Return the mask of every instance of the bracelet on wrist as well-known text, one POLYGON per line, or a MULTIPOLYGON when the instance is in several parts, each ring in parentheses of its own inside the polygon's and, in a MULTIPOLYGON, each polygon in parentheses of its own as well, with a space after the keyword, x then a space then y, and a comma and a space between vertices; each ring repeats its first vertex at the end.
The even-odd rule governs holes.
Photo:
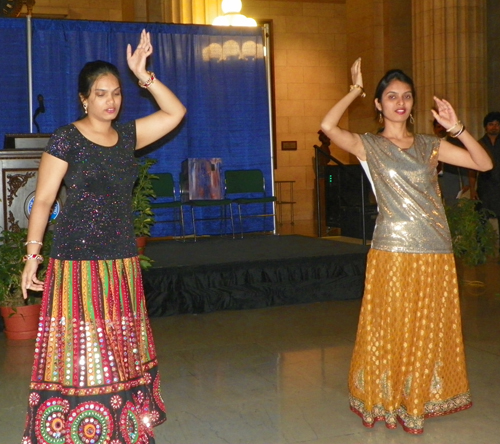
POLYGON ((463 123, 459 122, 459 123, 461 126, 458 131, 457 131, 453 133, 450 132, 450 137, 455 138, 459 137, 465 130, 465 125, 463 123))
POLYGON ((23 257, 23 262, 25 262, 29 260, 36 260, 40 263, 42 263, 44 260, 43 256, 39 254, 28 254, 24 256, 23 257))
POLYGON ((354 91, 352 90, 359 89, 361 92, 361 96, 362 98, 366 97, 366 94, 363 87, 357 84, 353 84, 355 85, 350 85, 350 89, 349 92, 354 91))
POLYGON ((141 87, 146 89, 153 84, 155 79, 155 75, 154 72, 147 71, 149 78, 147 81, 143 82, 140 80, 138 80, 138 85, 141 87))
POLYGON ((455 131, 454 130, 458 125, 458 127, 463 126, 462 122, 459 120, 457 120, 454 125, 446 130, 446 132, 450 133, 455 131))
POLYGON ((24 246, 26 246, 30 244, 37 244, 41 246, 43 246, 43 243, 40 241, 33 240, 29 240, 24 243, 24 246))

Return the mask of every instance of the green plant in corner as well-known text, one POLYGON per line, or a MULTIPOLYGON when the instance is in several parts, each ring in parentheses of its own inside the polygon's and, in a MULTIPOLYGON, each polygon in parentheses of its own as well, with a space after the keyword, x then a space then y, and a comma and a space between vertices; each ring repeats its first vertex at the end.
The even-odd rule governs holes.
POLYGON ((152 181, 158 179, 158 176, 150 173, 150 167, 156 163, 156 159, 146 158, 139 163, 139 172, 138 177, 134 185, 132 197, 132 204, 134 216, 134 232, 136 237, 149 237, 151 226, 155 224, 154 214, 151 208, 150 199, 156 197, 153 187, 152 181))
POLYGON ((468 199, 459 199, 455 205, 445 207, 447 217, 452 239, 454 253, 456 257, 462 259, 466 265, 473 266, 485 263, 488 258, 496 255, 495 251, 497 238, 497 234, 488 220, 492 215, 492 212, 480 206, 480 202, 468 199))
MULTIPOLYGON (((24 263, 21 258, 26 254, 26 247, 24 246, 27 236, 27 229, 22 229, 18 231, 2 231, 0 237, 0 306, 14 308, 29 304, 39 303, 40 298, 32 295, 25 302, 22 296, 21 285, 21 274, 24 268, 24 263)), ((47 231, 41 253, 43 256, 48 257, 52 242, 52 231, 47 231)), ((39 279, 43 280, 46 272, 46 263, 40 265, 38 275, 39 279)))
MULTIPOLYGON (((153 180, 157 180, 158 176, 150 173, 150 168, 158 161, 150 158, 145 158, 139 162, 139 173, 133 189, 132 198, 132 206, 134 217, 134 233, 137 239, 149 237, 151 233, 151 228, 155 223, 154 214, 151 207, 151 199, 156 197, 153 187, 153 180)), ((153 260, 143 254, 143 251, 139 250, 139 260, 142 269, 146 270, 152 267, 153 260)))

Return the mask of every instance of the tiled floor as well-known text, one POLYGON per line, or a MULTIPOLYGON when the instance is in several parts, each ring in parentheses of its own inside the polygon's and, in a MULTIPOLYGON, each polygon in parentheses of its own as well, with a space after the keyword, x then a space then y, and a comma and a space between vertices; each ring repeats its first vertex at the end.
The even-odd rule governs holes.
MULTIPOLYGON (((418 437, 406 434, 402 429, 388 430, 380 423, 370 430, 362 427, 361 420, 348 410, 346 381, 360 305, 360 300, 299 305, 255 310, 217 312, 200 315, 185 315, 152 319, 163 382, 162 391, 169 408, 167 423, 156 429, 158 444, 279 443, 326 444, 374 443, 491 444, 500 443, 500 265, 494 260, 474 269, 459 267, 461 283, 464 331, 470 381, 474 404, 472 409, 446 417, 431 419, 426 422, 425 433, 418 437)), ((31 341, 15 343, 9 342, 0 334, 0 444, 18 444, 22 433, 33 345, 31 341)), ((302 234, 300 228, 294 227, 295 234, 302 234)))

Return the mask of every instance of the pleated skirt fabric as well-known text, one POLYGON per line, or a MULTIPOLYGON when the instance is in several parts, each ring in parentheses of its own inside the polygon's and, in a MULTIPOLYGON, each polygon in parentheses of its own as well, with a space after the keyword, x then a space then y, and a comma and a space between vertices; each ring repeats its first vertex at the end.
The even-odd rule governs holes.
POLYGON ((376 421, 384 421, 388 428, 395 428, 399 421, 406 432, 418 434, 423 432, 425 418, 444 415, 466 409, 472 406, 467 376, 462 335, 457 277, 453 254, 421 254, 395 253, 372 249, 368 253, 365 287, 357 334, 349 376, 350 408, 361 417, 365 426, 372 427, 376 421))
POLYGON ((23 444, 155 444, 153 427, 166 420, 165 406, 162 400, 155 348, 146 309, 139 262, 137 257, 114 260, 79 261, 50 260, 46 278, 30 388, 29 402, 23 444))

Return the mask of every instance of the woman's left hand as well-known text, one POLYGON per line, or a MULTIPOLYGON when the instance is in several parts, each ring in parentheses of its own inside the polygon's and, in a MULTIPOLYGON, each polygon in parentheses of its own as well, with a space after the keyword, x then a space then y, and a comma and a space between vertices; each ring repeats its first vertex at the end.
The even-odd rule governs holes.
POLYGON ((147 81, 148 77, 146 70, 146 62, 148 57, 153 53, 153 49, 150 37, 150 33, 143 29, 141 33, 140 40, 138 45, 134 52, 132 52, 132 48, 130 44, 127 45, 127 62, 129 67, 139 80, 147 81))
POLYGON ((435 119, 447 130, 453 127, 457 123, 458 119, 454 110, 450 103, 444 99, 440 99, 434 96, 434 100, 436 109, 432 109, 431 111, 435 119))
POLYGON ((363 81, 361 69, 361 57, 360 57, 356 59, 351 68, 351 72, 352 82, 353 85, 358 85, 363 88, 363 81))

